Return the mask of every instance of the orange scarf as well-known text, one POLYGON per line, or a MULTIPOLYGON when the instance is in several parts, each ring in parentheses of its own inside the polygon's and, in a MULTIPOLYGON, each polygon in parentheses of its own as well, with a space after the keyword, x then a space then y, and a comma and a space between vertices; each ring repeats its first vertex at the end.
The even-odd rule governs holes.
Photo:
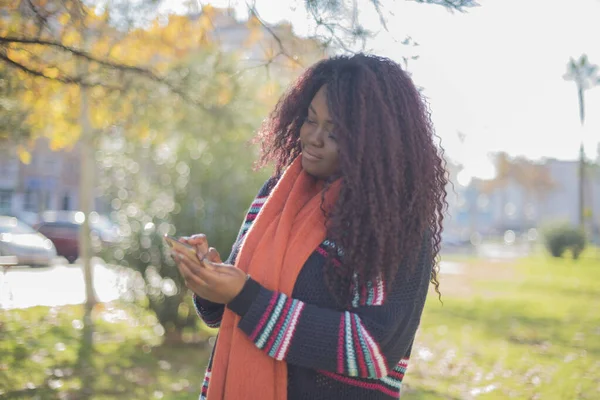
MULTIPOLYGON (((325 217, 321 209, 321 192, 324 185, 303 171, 300 156, 287 169, 269 196, 245 238, 235 265, 249 274, 266 288, 291 296, 299 272, 310 255, 326 237, 325 217)), ((260 349, 237 327, 240 317, 226 308, 222 320, 214 356, 208 394, 208 400, 233 400, 255 398, 266 400, 287 400, 287 364, 270 357, 260 349)), ((337 198, 340 184, 338 179, 326 193, 324 208, 329 211, 337 198)))

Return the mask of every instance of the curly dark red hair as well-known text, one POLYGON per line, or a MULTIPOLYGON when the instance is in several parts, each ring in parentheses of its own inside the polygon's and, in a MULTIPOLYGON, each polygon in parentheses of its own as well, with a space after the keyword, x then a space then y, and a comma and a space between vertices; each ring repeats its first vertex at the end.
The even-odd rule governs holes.
MULTIPOLYGON (((343 184, 336 204, 328 217, 328 237, 344 251, 342 265, 335 267, 329 261, 325 268, 325 279, 334 298, 344 307, 349 305, 354 284, 363 285, 381 275, 389 283, 416 261, 422 248, 424 235, 430 236, 432 260, 437 260, 440 247, 443 215, 446 207, 446 191, 447 177, 442 150, 437 148, 428 110, 423 99, 410 78, 397 63, 382 57, 360 54, 351 56, 339 56, 321 61, 305 71, 281 98, 257 136, 263 147, 259 165, 274 162, 276 177, 301 153, 299 133, 308 108, 317 91, 326 83, 329 109, 339 150, 339 165, 343 184)), ((430 279, 439 295, 438 267, 436 262, 430 279)))

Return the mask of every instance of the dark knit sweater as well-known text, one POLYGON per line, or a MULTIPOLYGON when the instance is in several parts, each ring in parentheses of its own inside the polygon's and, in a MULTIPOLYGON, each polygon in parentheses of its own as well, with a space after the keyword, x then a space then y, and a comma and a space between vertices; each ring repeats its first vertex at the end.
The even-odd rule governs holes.
MULTIPOLYGON (((242 317, 238 327, 261 349, 269 356, 288 363, 288 400, 380 399, 399 398, 402 383, 427 294, 432 262, 429 243, 424 243, 417 265, 412 268, 401 268, 402 275, 389 285, 378 279, 365 287, 355 290, 352 310, 339 309, 325 284, 323 270, 327 246, 336 246, 326 239, 313 253, 304 265, 298 277, 291 297, 266 289, 251 278, 240 293, 227 307, 242 317)), ((234 264, 243 239, 275 184, 271 179, 263 187, 249 209, 227 263, 234 264)), ((225 307, 194 296, 194 301, 199 315, 206 324, 218 328, 225 307)), ((202 388, 200 399, 206 399, 212 366, 211 356, 202 388)), ((249 392, 248 399, 256 398, 249 392)), ((248 374, 253 366, 248 365, 248 374)))

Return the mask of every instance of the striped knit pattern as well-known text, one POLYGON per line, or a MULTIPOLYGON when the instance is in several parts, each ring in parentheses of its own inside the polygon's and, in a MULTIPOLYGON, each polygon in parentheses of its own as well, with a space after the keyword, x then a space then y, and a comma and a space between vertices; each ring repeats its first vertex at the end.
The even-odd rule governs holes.
POLYGON ((379 346, 364 326, 359 316, 346 311, 341 316, 339 329, 338 344, 337 373, 353 377, 362 377, 366 378, 377 379, 388 375, 388 369, 385 358, 380 350, 379 346))
POLYGON ((269 304, 259 323, 254 330, 250 337, 255 343, 258 348, 263 350, 270 356, 278 360, 282 360, 286 358, 298 321, 305 306, 301 301, 289 298, 285 294, 275 292, 273 295, 269 304))
MULTIPOLYGON (((322 256, 326 258, 328 257, 328 248, 332 247, 336 247, 335 246, 331 241, 327 240, 326 240, 320 244, 317 248, 316 251, 322 256)), ((341 265, 341 262, 338 253, 338 257, 334 257, 332 261, 333 261, 333 265, 337 266, 341 265)))
POLYGON ((232 253, 229 258, 228 262, 232 264, 234 263, 237 256, 241 247, 241 244, 247 233, 251 227, 262 207, 268 198, 268 194, 259 193, 257 197, 253 200, 252 204, 247 213, 244 222, 241 227, 237 238, 236 243, 233 247, 232 253))
POLYGON ((401 393, 402 383, 407 367, 409 359, 404 357, 393 369, 389 371, 388 375, 377 379, 372 379, 358 378, 346 376, 327 371, 318 371, 322 374, 332 379, 343 383, 349 385, 362 388, 363 389, 377 391, 394 398, 399 398, 401 393))
MULTIPOLYGON (((353 307, 366 306, 380 306, 384 304, 386 292, 384 282, 381 277, 377 277, 374 281, 370 281, 365 285, 359 288, 357 283, 354 284, 353 289, 354 296, 352 302, 353 307)), ((357 282, 357 276, 354 276, 354 281, 357 282)))
MULTIPOLYGON (((359 287, 357 283, 358 278, 355 274, 354 279, 355 283, 352 289, 353 293, 352 306, 355 308, 362 306, 379 306, 384 304, 386 294, 383 280, 379 277, 372 282, 368 282, 366 286, 359 287)), ((324 257, 328 257, 328 248, 336 248, 336 244, 329 240, 326 240, 315 250, 324 257)), ((333 265, 340 265, 341 263, 340 259, 343 254, 343 250, 337 248, 337 256, 333 260, 333 265)))
POLYGON ((245 222, 242 227, 242 236, 244 236, 248 231, 268 197, 269 196, 263 197, 256 197, 251 206, 246 216, 245 222))
POLYGON ((212 368, 212 364, 214 352, 210 355, 208 366, 206 370, 200 393, 199 400, 207 400, 208 389, 210 381, 212 368))

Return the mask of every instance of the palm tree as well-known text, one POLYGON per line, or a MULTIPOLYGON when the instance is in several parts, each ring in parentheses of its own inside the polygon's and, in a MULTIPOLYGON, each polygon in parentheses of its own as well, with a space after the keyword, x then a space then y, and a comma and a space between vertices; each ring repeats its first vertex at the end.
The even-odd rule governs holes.
MULTIPOLYGON (((585 110, 584 95, 585 91, 600 83, 598 76, 598 66, 589 62, 587 55, 584 54, 576 61, 572 57, 567 65, 567 71, 563 78, 566 80, 574 81, 576 85, 578 94, 580 122, 583 127, 585 121, 585 110)), ((580 228, 584 228, 585 215, 584 204, 585 159, 583 140, 580 145, 579 174, 579 222, 580 228)))

